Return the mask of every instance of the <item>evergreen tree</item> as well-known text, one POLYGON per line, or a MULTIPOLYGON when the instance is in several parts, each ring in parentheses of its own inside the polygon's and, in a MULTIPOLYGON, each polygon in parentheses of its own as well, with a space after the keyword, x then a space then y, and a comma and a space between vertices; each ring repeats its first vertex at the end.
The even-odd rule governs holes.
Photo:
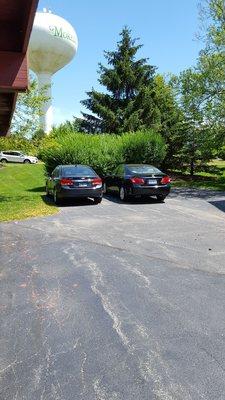
POLYGON ((93 89, 87 93, 88 99, 81 102, 87 109, 91 111, 91 114, 83 113, 84 120, 81 125, 81 129, 88 132, 102 132, 119 133, 127 131, 135 131, 147 127, 153 127, 158 121, 159 117, 157 107, 155 107, 154 92, 154 81, 155 67, 147 64, 147 58, 136 59, 136 54, 143 45, 137 44, 137 39, 131 39, 131 32, 128 28, 124 28, 120 34, 121 39, 117 44, 117 49, 114 51, 105 51, 104 54, 108 63, 107 67, 99 63, 99 70, 100 76, 99 80, 100 84, 106 87, 107 93, 98 92, 93 89))

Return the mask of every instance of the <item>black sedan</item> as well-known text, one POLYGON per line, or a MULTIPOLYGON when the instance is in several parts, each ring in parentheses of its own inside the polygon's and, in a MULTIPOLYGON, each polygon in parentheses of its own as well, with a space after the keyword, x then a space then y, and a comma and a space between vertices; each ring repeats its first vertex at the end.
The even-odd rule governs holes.
POLYGON ((126 201, 130 197, 151 196, 155 196, 159 201, 163 201, 170 192, 170 185, 171 179, 165 174, 158 169, 153 166, 144 164, 120 164, 111 175, 104 177, 103 192, 105 193, 109 191, 120 194, 118 195, 122 201, 126 201))
POLYGON ((83 165, 58 165, 54 170, 51 175, 46 182, 46 195, 52 195, 56 204, 58 204, 63 200, 67 198, 73 199, 74 198, 93 198, 95 204, 101 203, 102 199, 102 180, 91 167, 83 165))

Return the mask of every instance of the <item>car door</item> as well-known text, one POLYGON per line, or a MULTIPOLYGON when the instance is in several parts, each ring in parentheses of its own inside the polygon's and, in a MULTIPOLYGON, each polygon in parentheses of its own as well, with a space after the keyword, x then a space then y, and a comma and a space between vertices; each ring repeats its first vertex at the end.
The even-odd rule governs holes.
POLYGON ((24 157, 22 153, 20 152, 16 152, 15 150, 14 155, 14 162, 21 163, 23 163, 25 158, 24 157))
POLYGON ((16 152, 12 151, 10 153, 10 162, 15 162, 13 163, 17 162, 16 152))
POLYGON ((21 162, 20 156, 20 152, 15 151, 11 151, 10 154, 10 162, 12 162, 16 163, 21 162))
POLYGON ((6 158, 8 162, 14 162, 14 157, 13 153, 15 152, 9 151, 5 152, 4 151, 5 158, 6 158))

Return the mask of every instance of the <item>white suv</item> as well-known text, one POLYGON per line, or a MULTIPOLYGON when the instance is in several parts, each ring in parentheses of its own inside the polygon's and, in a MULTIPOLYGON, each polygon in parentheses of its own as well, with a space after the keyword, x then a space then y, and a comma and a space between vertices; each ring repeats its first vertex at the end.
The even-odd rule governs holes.
POLYGON ((31 163, 33 164, 38 162, 38 161, 37 157, 29 156, 24 154, 24 153, 17 151, 1 151, 0 154, 0 162, 6 162, 25 163, 31 163))

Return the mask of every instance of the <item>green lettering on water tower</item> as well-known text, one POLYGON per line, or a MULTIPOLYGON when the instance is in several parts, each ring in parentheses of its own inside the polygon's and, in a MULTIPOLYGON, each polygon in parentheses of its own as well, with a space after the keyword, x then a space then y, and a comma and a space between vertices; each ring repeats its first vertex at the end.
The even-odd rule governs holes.
POLYGON ((65 31, 64 32, 62 27, 53 26, 49 26, 49 29, 50 31, 53 36, 69 40, 73 42, 74 43, 76 43, 75 38, 69 33, 65 31))
POLYGON ((63 32, 62 28, 57 28, 55 25, 55 36, 60 37, 62 38, 63 36, 63 32))

